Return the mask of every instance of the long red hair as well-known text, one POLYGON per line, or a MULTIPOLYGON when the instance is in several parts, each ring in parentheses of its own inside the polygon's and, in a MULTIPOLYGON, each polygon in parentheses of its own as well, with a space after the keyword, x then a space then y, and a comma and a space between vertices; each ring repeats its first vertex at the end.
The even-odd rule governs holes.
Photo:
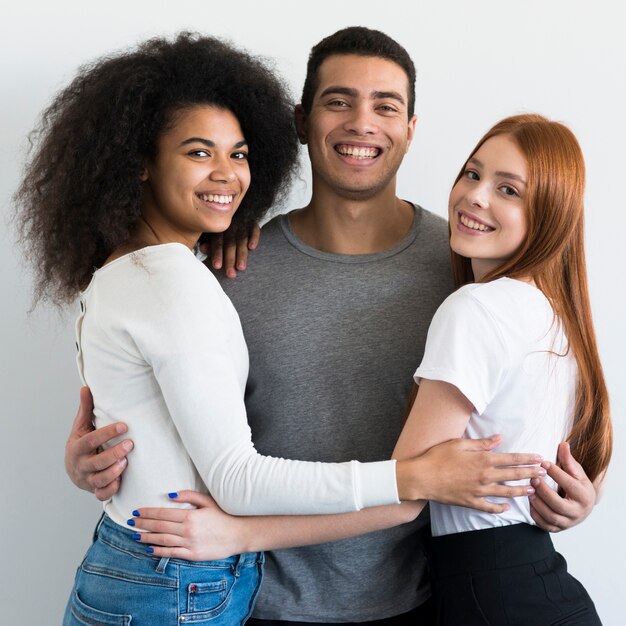
MULTIPOLYGON (((513 278, 532 277, 536 285, 546 295, 563 326, 578 367, 578 381, 573 428, 568 438, 574 455, 592 481, 607 468, 612 453, 612 431, 607 390, 599 357, 591 313, 587 282, 584 246, 584 207, 585 165, 581 149, 573 133, 563 125, 535 114, 526 114, 505 118, 488 131, 477 144, 468 159, 490 138, 505 134, 514 140, 527 160, 528 176, 525 203, 528 227, 526 238, 516 253, 500 267, 487 274, 480 282, 485 282, 506 276, 513 278)), ((474 281, 470 260, 452 252, 452 266, 456 287, 474 281)), ((466 163, 454 182, 460 179, 465 169, 466 163)))

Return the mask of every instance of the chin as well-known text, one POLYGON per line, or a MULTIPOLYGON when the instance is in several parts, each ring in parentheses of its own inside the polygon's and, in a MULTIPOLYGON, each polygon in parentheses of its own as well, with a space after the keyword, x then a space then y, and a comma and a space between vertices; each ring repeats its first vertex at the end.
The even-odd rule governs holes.
POLYGON ((207 224, 205 228, 205 232, 214 233, 220 233, 226 231, 230 226, 232 222, 232 216, 221 219, 212 220, 210 224, 207 224))

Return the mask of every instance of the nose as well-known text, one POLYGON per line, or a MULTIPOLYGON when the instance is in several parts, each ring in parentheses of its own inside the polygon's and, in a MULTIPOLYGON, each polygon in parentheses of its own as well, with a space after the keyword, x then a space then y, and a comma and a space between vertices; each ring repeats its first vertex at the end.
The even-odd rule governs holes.
POLYGON ((376 114, 367 103, 355 105, 351 110, 351 113, 344 125, 345 130, 356 135, 364 135, 375 134, 378 130, 378 126, 376 118, 376 114))
POLYGON ((475 181, 467 191, 466 195, 466 199, 471 206, 475 208, 483 209, 487 207, 489 203, 489 194, 488 185, 483 181, 475 181))
POLYGON ((209 175, 209 179, 215 182, 222 182, 226 183, 234 181, 236 177, 236 175, 230 155, 226 156, 217 156, 214 158, 213 165, 214 166, 209 175))

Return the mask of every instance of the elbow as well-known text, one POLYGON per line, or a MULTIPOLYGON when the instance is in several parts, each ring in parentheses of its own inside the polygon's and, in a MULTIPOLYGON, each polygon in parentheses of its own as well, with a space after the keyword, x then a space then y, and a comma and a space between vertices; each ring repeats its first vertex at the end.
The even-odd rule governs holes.
POLYGON ((258 514, 258 511, 253 511, 251 503, 245 499, 231 492, 217 492, 211 492, 211 496, 212 496, 221 510, 232 516, 248 516, 258 514))

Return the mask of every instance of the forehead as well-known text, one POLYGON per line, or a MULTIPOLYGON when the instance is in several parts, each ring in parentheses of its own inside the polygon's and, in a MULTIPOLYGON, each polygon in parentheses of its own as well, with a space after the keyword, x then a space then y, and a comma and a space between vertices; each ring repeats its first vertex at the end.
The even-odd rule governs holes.
POLYGON ((189 128, 218 128, 223 125, 239 128, 239 121, 231 111, 211 104, 195 104, 190 106, 185 106, 175 110, 171 113, 170 122, 170 129, 178 131, 183 131, 189 128))
POLYGON ((217 135, 222 136, 236 135, 243 136, 238 119, 230 110, 212 105, 199 104, 181 108, 173 112, 166 130, 161 137, 162 140, 175 140, 182 136, 196 136, 210 138, 217 135))
POLYGON ((328 87, 337 86, 354 89, 360 94, 365 95, 375 91, 384 92, 398 91, 408 102, 408 78, 403 68, 393 61, 376 56, 346 55, 331 55, 323 61, 318 70, 317 75, 318 84, 314 98, 318 96, 328 87))
POLYGON ((525 156, 514 139, 509 135, 504 134, 492 137, 483 143, 483 144, 472 157, 478 160, 486 166, 498 170, 504 169, 509 172, 525 174, 527 167, 527 161, 525 156))

